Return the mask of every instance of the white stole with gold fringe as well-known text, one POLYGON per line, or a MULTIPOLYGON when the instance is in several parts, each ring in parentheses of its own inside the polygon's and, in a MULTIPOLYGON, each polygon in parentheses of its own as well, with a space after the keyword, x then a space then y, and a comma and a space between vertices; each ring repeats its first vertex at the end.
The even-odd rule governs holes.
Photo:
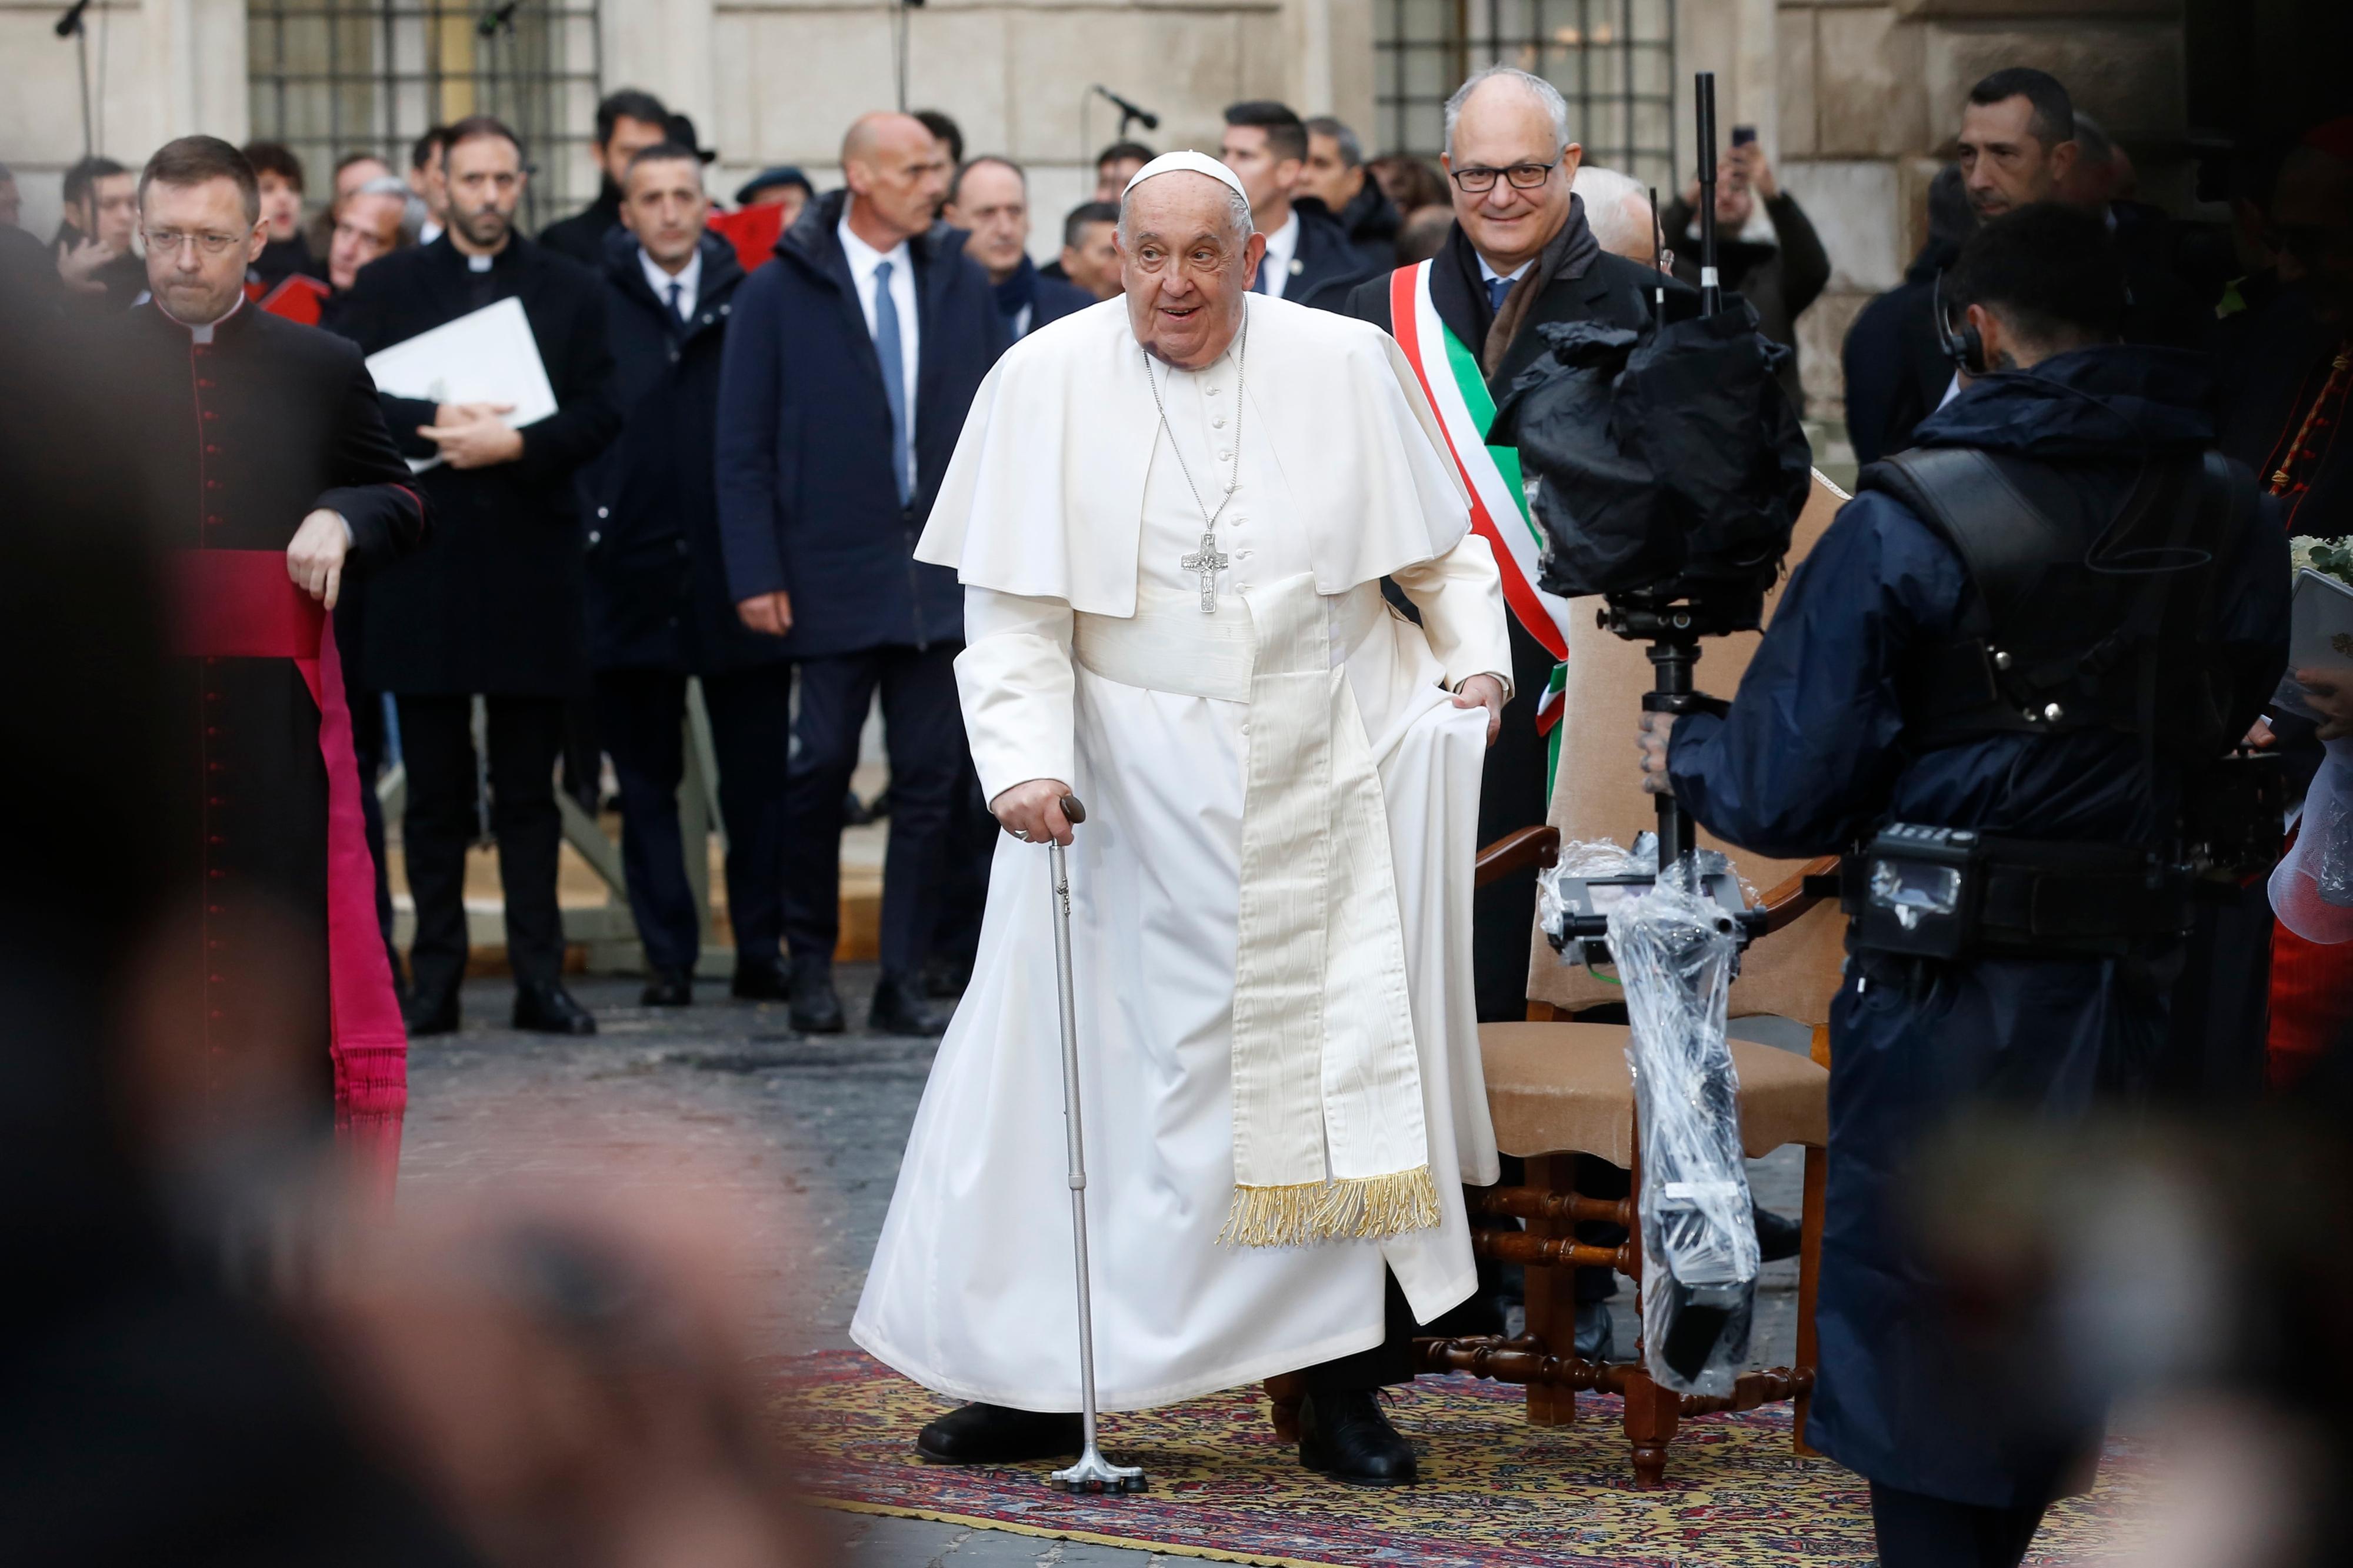
POLYGON ((1303 574, 1245 592, 1248 629, 1186 609, 1126 617, 1077 616, 1073 653, 1094 672, 1128 684, 1249 702, 1231 1058, 1235 1189, 1220 1241, 1263 1247, 1392 1237, 1440 1223, 1430 1162, 1389 831, 1377 767, 1346 672, 1332 662, 1330 617, 1349 596, 1322 596, 1312 575, 1303 574), (1230 652, 1239 633, 1251 645, 1246 694, 1230 652))

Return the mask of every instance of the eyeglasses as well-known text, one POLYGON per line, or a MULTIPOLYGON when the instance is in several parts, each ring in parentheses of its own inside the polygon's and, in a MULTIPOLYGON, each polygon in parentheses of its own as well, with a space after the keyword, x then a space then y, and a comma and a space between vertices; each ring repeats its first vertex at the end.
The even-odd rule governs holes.
POLYGON ((246 237, 242 235, 214 232, 183 232, 168 230, 145 233, 145 241, 149 251, 174 256, 185 247, 195 246, 207 255, 216 257, 225 255, 246 237))
POLYGON ((1451 177, 1460 189, 1467 194, 1485 194, 1493 188, 1499 176, 1505 178, 1513 188, 1527 190, 1542 187, 1558 163, 1556 160, 1544 163, 1529 163, 1515 164, 1504 169, 1473 166, 1451 171, 1451 177))

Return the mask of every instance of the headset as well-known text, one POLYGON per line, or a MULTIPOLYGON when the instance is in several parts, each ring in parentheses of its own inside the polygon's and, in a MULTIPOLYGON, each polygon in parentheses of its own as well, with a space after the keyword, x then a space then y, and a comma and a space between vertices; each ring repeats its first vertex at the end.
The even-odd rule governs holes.
POLYGON ((1940 268, 1934 281, 1933 308, 1939 350, 1959 373, 1977 379, 1989 374, 1982 336, 1978 329, 1965 317, 1957 331, 1953 326, 1942 289, 1943 271, 1940 268))

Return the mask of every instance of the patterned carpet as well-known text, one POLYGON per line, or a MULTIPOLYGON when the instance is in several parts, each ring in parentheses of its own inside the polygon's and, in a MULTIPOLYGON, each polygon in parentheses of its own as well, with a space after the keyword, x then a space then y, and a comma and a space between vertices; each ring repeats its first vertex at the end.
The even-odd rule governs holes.
MULTIPOLYGON (((1577 1568, 1784 1568, 1873 1563, 1867 1494, 1859 1479, 1828 1461, 1792 1455, 1787 1405, 1685 1423, 1671 1452, 1665 1490, 1633 1490, 1615 1400, 1583 1394, 1576 1426, 1546 1429, 1525 1425, 1520 1390, 1462 1377, 1424 1377, 1398 1394, 1388 1413, 1421 1454, 1422 1480, 1416 1488, 1384 1490, 1340 1488, 1305 1472, 1272 1434, 1261 1399, 1235 1391, 1150 1413, 1106 1417, 1104 1450, 1113 1460, 1145 1465, 1152 1490, 1118 1500, 1067 1499, 1039 1484, 1047 1466, 978 1471, 925 1465, 913 1455, 913 1432, 950 1405, 852 1351, 774 1363, 777 1416, 805 1457, 811 1500, 834 1508, 981 1524, 1042 1536, 1143 1547, 1166 1553, 1261 1564, 1414 1564, 1416 1568, 1485 1568, 1537 1563, 1577 1568)), ((2027 1563, 2044 1566, 2100 1562, 2124 1544, 2119 1521, 2132 1512, 2140 1460, 2128 1442, 2111 1440, 2098 1490, 2054 1508, 2027 1563)))

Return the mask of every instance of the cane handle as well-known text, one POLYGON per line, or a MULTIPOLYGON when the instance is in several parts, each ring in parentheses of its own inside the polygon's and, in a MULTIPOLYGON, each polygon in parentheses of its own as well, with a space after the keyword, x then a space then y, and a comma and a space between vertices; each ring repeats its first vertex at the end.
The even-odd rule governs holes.
POLYGON ((1086 818, 1085 809, 1074 794, 1065 793, 1060 797, 1060 805, 1067 820, 1073 825, 1083 823, 1086 818))

